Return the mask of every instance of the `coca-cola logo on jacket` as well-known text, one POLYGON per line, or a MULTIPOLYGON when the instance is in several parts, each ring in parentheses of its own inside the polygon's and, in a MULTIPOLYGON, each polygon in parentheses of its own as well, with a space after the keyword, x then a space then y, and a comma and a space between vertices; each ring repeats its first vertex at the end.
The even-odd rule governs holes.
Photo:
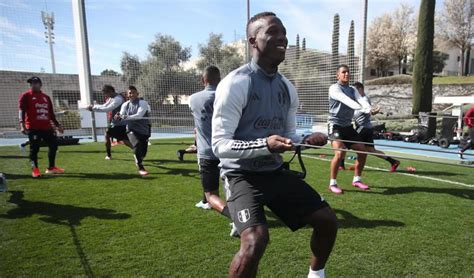
POLYGON ((281 129, 283 126, 283 119, 276 117, 272 117, 274 118, 258 118, 254 123, 254 128, 259 129, 281 129))

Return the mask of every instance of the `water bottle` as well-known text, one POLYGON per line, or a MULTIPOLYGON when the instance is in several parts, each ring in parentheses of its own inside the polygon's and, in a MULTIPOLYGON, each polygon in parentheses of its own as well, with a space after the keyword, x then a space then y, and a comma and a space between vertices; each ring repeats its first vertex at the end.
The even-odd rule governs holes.
POLYGON ((355 156, 349 156, 348 159, 351 160, 355 160, 358 158, 355 156))
POLYGON ((8 191, 7 184, 7 180, 4 174, 2 173, 0 173, 0 192, 6 192, 8 191))

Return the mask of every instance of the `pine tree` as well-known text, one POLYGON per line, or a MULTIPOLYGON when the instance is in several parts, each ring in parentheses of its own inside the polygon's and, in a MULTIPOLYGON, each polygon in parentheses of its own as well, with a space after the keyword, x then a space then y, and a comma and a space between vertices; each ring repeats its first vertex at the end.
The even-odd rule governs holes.
POLYGON ((300 58, 300 38, 298 33, 296 36, 296 61, 298 62, 300 58))
POLYGON ((432 89, 433 67, 433 52, 434 30, 435 0, 422 0, 420 5, 418 23, 418 27, 417 44, 415 54, 415 60, 413 76, 413 104, 412 113, 417 114, 420 112, 431 112, 432 106, 432 89))
MULTIPOLYGON (((337 67, 339 64, 339 23, 340 19, 338 14, 335 14, 334 17, 333 24, 332 45, 332 64, 333 70, 331 71, 335 74, 337 67)), ((335 76, 334 74, 333 80, 335 83, 335 76)))
POLYGON ((348 58, 348 65, 351 73, 354 73, 356 64, 355 66, 354 49, 354 22, 352 19, 349 31, 348 40, 348 48, 347 52, 348 58))

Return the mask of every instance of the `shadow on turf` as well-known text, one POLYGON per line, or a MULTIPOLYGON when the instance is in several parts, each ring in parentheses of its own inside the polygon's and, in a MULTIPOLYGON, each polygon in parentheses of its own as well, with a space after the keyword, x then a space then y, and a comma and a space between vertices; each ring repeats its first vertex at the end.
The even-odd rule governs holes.
POLYGON ((405 194, 414 193, 418 193, 420 192, 425 193, 448 194, 460 198, 474 200, 474 190, 467 189, 449 188, 438 188, 420 187, 415 187, 413 186, 409 187, 377 187, 381 189, 387 189, 380 193, 375 194, 390 195, 405 194))
POLYGON ((28 159, 28 157, 27 156, 11 155, 0 155, 0 159, 28 159))
MULTIPOLYGON (((59 175, 56 177, 69 178, 80 178, 87 179, 108 180, 118 180, 139 179, 144 179, 138 174, 139 173, 134 171, 133 173, 116 173, 118 172, 106 174, 104 173, 71 173, 65 172, 67 173, 59 175)), ((149 180, 156 179, 156 177, 147 176, 146 179, 149 180)), ((155 174, 152 171, 151 174, 155 174)))
POLYGON ((191 142, 152 142, 152 145, 157 146, 163 145, 167 145, 184 146, 189 146, 193 144, 193 142, 189 141, 191 142))
POLYGON ((65 150, 61 149, 60 148, 59 153, 104 153, 105 156, 105 151, 103 150, 65 150))
POLYGON ((17 219, 30 217, 36 214, 42 216, 38 219, 47 223, 68 226, 71 232, 72 239, 84 270, 86 277, 93 277, 94 275, 91 268, 76 231, 76 226, 81 225, 81 221, 87 217, 94 217, 98 219, 109 220, 124 220, 130 218, 132 215, 125 213, 118 213, 114 210, 83 207, 78 207, 70 205, 66 205, 50 203, 38 201, 32 201, 24 200, 24 196, 23 191, 10 191, 10 199, 7 201, 18 206, 10 210, 6 214, 0 215, 0 218, 11 219, 17 219))
POLYGON ((172 176, 179 175, 186 177, 199 178, 199 171, 196 166, 196 169, 177 169, 165 167, 166 166, 155 165, 154 167, 167 171, 159 174, 170 175, 174 175, 172 176))
MULTIPOLYGON (((338 209, 334 209, 338 219, 338 224, 339 228, 374 228, 382 226, 387 227, 401 227, 406 225, 402 222, 391 220, 375 220, 365 219, 358 217, 351 213, 343 210, 338 209)), ((267 223, 269 227, 286 227, 286 225, 272 212, 266 209, 265 213, 267 218, 267 223)), ((304 228, 310 228, 308 225, 304 228)))
MULTIPOLYGON (((63 178, 78 178, 86 179, 109 180, 124 180, 141 178, 138 173, 111 173, 107 174, 103 173, 70 173, 66 172, 65 174, 58 175, 44 174, 40 177, 35 179, 43 180, 60 177, 63 178)), ((4 173, 8 180, 27 179, 32 179, 31 174, 12 174, 4 173)), ((155 177, 146 177, 147 180, 155 179, 155 177)))
POLYGON ((148 160, 145 160, 145 162, 147 162, 155 164, 197 164, 196 160, 187 160, 179 161, 177 158, 176 160, 170 159, 152 159, 148 160))
MULTIPOLYGON (((401 170, 399 169, 395 172, 399 173, 412 174, 416 175, 419 174, 421 174, 433 176, 463 176, 467 174, 460 173, 456 173, 441 171, 430 171, 416 170, 416 172, 412 172, 405 170, 401 170)), ((365 170, 364 168, 364 172, 380 172, 380 170, 374 169, 370 169, 366 168, 365 170)), ((394 173, 390 173, 388 174, 392 174, 394 173)))
MULTIPOLYGON (((33 179, 31 175, 32 174, 14 174, 4 173, 7 180, 25 179, 33 179)), ((53 177, 53 175, 43 175, 38 179, 48 179, 53 177)))

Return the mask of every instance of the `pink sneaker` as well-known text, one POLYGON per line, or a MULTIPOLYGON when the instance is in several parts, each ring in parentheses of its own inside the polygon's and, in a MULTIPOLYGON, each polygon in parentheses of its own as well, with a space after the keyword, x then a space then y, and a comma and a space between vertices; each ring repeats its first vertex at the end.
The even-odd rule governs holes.
POLYGON ((139 174, 143 177, 149 175, 149 173, 144 169, 140 170, 139 169, 139 174))
POLYGON ((390 171, 391 172, 396 172, 397 169, 400 164, 400 161, 397 160, 396 159, 394 164, 392 164, 390 171))
POLYGON ((369 186, 365 184, 360 181, 356 181, 358 182, 354 182, 351 184, 355 187, 357 187, 362 190, 369 190, 369 186))
POLYGON ((343 190, 336 185, 330 185, 329 188, 330 191, 334 193, 340 195, 338 194, 343 194, 343 190))

